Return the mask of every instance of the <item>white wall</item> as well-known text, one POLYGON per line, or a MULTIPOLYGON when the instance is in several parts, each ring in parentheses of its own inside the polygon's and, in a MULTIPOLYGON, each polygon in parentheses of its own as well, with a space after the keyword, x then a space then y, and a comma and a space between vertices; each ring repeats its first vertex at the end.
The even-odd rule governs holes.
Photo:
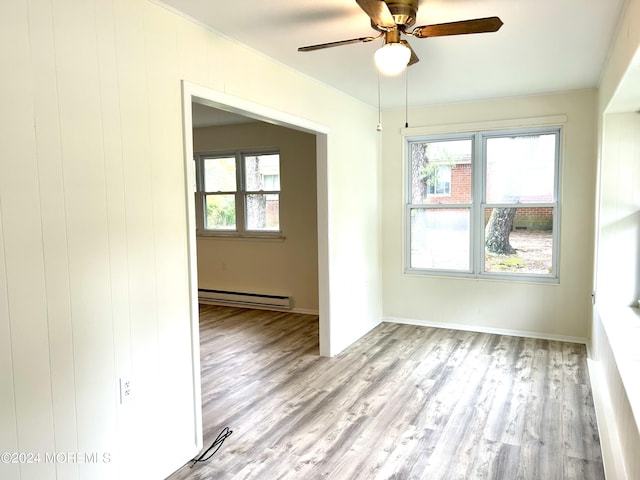
POLYGON ((323 286, 328 300, 330 352, 335 354, 377 323, 380 316, 380 278, 378 234, 378 153, 375 130, 375 110, 231 42, 151 2, 143 0, 16 0, 0 2, 0 174, 0 416, 0 451, 109 453, 109 464, 62 464, 0 465, 2 479, 63 479, 163 478, 196 453, 196 421, 191 350, 180 81, 184 79, 328 126, 326 178, 321 179, 327 187, 326 224, 319 240, 328 247, 329 274, 323 286), (129 372, 133 379, 133 403, 118 406, 117 378, 129 372), (247 74, 246 64, 261 72, 261 82, 247 74))
POLYGON ((225 237, 201 236, 197 239, 198 269, 198 288, 292 296, 295 311, 318 313, 318 252, 316 168, 316 140, 315 135, 261 122, 245 124, 194 129, 194 152, 205 152, 278 147, 280 154, 281 176, 280 223, 284 240, 241 239, 225 237))
POLYGON ((419 108, 409 111, 409 127, 418 127, 487 122, 559 115, 566 115, 567 121, 564 127, 561 161, 560 284, 547 284, 409 275, 403 273, 403 216, 404 212, 402 139, 400 128, 404 126, 404 111, 393 111, 384 113, 383 156, 382 176, 383 182, 383 317, 403 321, 432 322, 463 325, 476 328, 510 331, 547 337, 587 338, 591 312, 591 288, 593 244, 593 213, 595 176, 596 90, 582 90, 567 93, 509 98, 419 108))
POLYGON ((637 387, 637 373, 640 366, 636 353, 640 335, 637 323, 637 310, 629 308, 640 294, 640 136, 640 115, 634 112, 640 107, 640 85, 637 81, 640 55, 640 0, 628 0, 608 62, 603 72, 598 101, 598 145, 599 157, 597 237, 595 274, 596 302, 591 328, 592 336, 590 347, 595 400, 607 475, 612 478, 633 479, 640 477, 640 433, 639 429, 640 393, 637 387))

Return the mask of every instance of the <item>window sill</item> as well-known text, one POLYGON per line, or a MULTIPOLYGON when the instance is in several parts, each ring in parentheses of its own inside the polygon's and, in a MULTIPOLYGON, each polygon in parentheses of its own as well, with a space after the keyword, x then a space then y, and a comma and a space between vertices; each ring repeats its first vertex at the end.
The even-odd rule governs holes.
POLYGON ((209 233, 197 232, 195 236, 199 239, 229 241, 259 241, 284 242, 287 238, 280 232, 275 232, 277 233, 263 235, 257 234, 243 234, 231 233, 227 234, 221 233, 209 233))
POLYGON ((451 279, 456 280, 462 279, 465 280, 477 280, 498 282, 505 283, 516 283, 540 285, 559 285, 560 283, 558 276, 538 276, 519 274, 512 275, 496 273, 481 273, 481 274, 462 272, 453 272, 433 271, 418 269, 413 269, 405 268, 404 275, 427 278, 451 279))

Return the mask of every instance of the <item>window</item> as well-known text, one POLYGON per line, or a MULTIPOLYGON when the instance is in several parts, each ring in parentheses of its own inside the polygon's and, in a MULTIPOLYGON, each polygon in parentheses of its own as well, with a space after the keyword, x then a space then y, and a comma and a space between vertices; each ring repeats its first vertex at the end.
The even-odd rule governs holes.
POLYGON ((407 145, 406 260, 406 271, 414 273, 520 278, 551 281, 557 279, 558 217, 559 128, 499 132, 480 132, 441 136, 407 137, 407 145))
POLYGON ((215 153, 197 154, 195 159, 197 180, 196 203, 198 230, 199 234, 212 235, 276 236, 280 234, 279 206, 280 194, 280 166, 279 151, 263 151, 257 152, 237 151, 223 154, 215 153))
POLYGON ((450 195, 451 177, 451 166, 447 165, 434 165, 433 170, 427 174, 426 179, 428 194, 433 195, 450 195))

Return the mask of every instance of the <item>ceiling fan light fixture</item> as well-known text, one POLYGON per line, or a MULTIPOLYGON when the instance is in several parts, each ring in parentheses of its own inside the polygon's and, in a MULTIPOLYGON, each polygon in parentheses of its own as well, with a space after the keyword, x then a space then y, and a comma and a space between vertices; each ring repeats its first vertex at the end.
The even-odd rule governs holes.
POLYGON ((377 68, 382 74, 392 76, 397 75, 403 71, 407 66, 411 56, 411 51, 408 47, 401 43, 387 43, 377 50, 374 57, 377 68))

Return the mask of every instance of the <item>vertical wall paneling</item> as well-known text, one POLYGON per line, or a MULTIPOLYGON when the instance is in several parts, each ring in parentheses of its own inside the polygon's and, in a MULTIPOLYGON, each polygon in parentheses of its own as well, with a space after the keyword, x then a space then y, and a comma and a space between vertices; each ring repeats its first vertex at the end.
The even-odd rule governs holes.
MULTIPOLYGON (((185 299, 189 297, 186 287, 178 296, 176 289, 176 275, 183 275, 180 285, 187 287, 187 265, 185 232, 173 226, 185 223, 182 136, 182 119, 181 84, 178 76, 177 47, 175 16, 166 11, 149 4, 145 12, 146 86, 148 94, 149 144, 151 184, 151 214, 153 222, 156 280, 158 345, 159 354, 156 365, 158 378, 166 385, 171 385, 157 400, 158 415, 162 416, 162 412, 175 412, 169 416, 164 416, 163 429, 181 438, 194 438, 192 411, 194 403, 192 379, 181 373, 189 370, 191 362, 189 309, 185 299)), ((157 450, 167 465, 175 464, 176 460, 184 457, 186 450, 179 450, 173 445, 162 443, 157 450)), ((189 450, 193 445, 185 444, 189 450)))
POLYGON ((0 62, 6 68, 0 76, 0 330, 0 415, 3 420, 0 447, 7 451, 95 455, 92 462, 52 462, 18 466, 1 465, 0 477, 21 480, 55 478, 90 480, 163 477, 189 459, 201 441, 198 381, 198 347, 189 317, 189 278, 180 81, 194 82, 219 93, 231 88, 236 98, 283 112, 286 125, 290 114, 303 129, 321 132, 323 159, 318 171, 325 172, 319 206, 323 257, 321 294, 326 303, 323 319, 329 318, 329 297, 334 303, 331 329, 323 330, 323 353, 336 353, 368 330, 379 320, 377 187, 377 169, 368 169, 377 149, 358 150, 357 166, 350 166, 356 144, 374 145, 375 109, 325 87, 148 0, 0 0, 0 62), (118 378, 124 374, 132 380, 132 400, 120 406, 118 378), (364 199, 348 179, 353 170, 370 171, 359 184, 369 194, 364 199), (348 258, 368 269, 329 270, 329 264, 348 258), (258 89, 246 73, 245 65, 255 63, 264 75, 258 89), (362 285, 355 292, 342 288, 346 284, 362 285), (356 317, 347 306, 362 305, 356 317), (356 201, 353 212, 341 206, 356 201), (339 242, 340 256, 329 252, 339 242), (347 276, 334 286, 336 275, 347 276), (330 351, 328 341, 338 346, 330 351))
MULTIPOLYGON (((156 270, 156 258, 153 219, 149 118, 149 98, 147 90, 145 36, 145 4, 138 1, 114 0, 117 66, 121 118, 124 188, 126 209, 127 255, 130 311, 131 357, 131 376, 133 384, 133 405, 126 405, 135 411, 135 435, 130 439, 136 446, 135 450, 127 453, 125 463, 142 468, 141 464, 135 462, 135 458, 156 457, 155 453, 160 426, 156 419, 156 399, 154 393, 158 388, 157 366, 158 352, 156 270)), ((143 466, 152 468, 147 474, 153 476, 159 464, 155 463, 143 466)))
MULTIPOLYGON (((0 452, 14 452, 18 450, 16 408, 14 394, 14 382, 11 339, 7 285, 6 277, 5 252, 3 239, 2 206, 0 196, 0 412, 2 416, 2 427, 0 431, 0 452)), ((19 464, 4 464, 0 463, 0 478, 17 478, 19 474, 19 464)))
MULTIPOLYGON (((597 412, 606 471, 608 478, 633 479, 640 478, 640 459, 637 454, 640 444, 640 435, 630 398, 627 394, 624 381, 620 374, 620 362, 629 362, 614 349, 621 346, 619 337, 617 342, 612 342, 607 330, 615 332, 621 326, 614 323, 624 324, 626 318, 611 318, 612 310, 604 311, 602 317, 596 308, 594 316, 592 352, 593 358, 596 362, 594 366, 597 380, 594 386, 594 397, 599 403, 597 412)), ((619 336, 619 332, 613 334, 619 336)))
MULTIPOLYGON (((10 327, 11 359, 15 410, 17 450, 50 451, 54 450, 54 427, 52 403, 50 361, 42 239, 42 227, 40 217, 40 198, 34 129, 34 107, 30 65, 32 61, 29 38, 28 6, 26 1, 2 2, 0 9, 0 18, 6 19, 0 35, 0 62, 12 67, 0 77, 0 102, 3 114, 0 131, 5 132, 0 139, 0 204, 2 208, 2 226, 5 276, 10 327)), ((46 478, 55 474, 55 465, 42 464, 20 465, 23 480, 46 478)))
MULTIPOLYGON (((73 333, 73 342, 79 449, 87 452, 110 453, 116 441, 116 386, 114 368, 112 314, 107 211, 106 198, 104 145, 96 38, 95 4, 82 0, 61 3, 53 2, 53 18, 58 87, 65 195, 73 333)), ((79 478, 112 478, 113 474, 109 472, 109 465, 89 463, 79 465, 79 478)))
MULTIPOLYGON (((12 452, 18 450, 18 442, 14 382, 14 369, 12 357, 12 341, 9 311, 8 274, 5 260, 6 254, 4 243, 3 200, 4 196, 0 189, 0 413, 3 422, 0 431, 0 451, 12 452)), ((0 28, 0 60, 5 61, 13 57, 14 29, 19 28, 20 5, 15 2, 11 5, 0 3, 0 16, 12 19, 13 28, 0 28)), ((9 134, 9 123, 12 119, 0 115, 0 174, 4 175, 4 167, 3 158, 7 158, 5 144, 5 135, 9 134)), ((6 96, 10 94, 14 80, 7 75, 1 75, 0 80, 0 100, 4 101, 6 96)), ((19 477, 19 466, 10 464, 0 464, 0 475, 4 478, 19 477)))
POLYGON ((637 185, 637 180, 640 173, 640 115, 633 113, 607 114, 604 119, 600 183, 599 228, 599 244, 598 261, 596 265, 598 301, 623 305, 633 305, 640 292, 640 247, 637 241, 640 229, 640 189, 637 185))
POLYGON ((633 76, 640 46, 640 0, 629 0, 625 5, 614 42, 602 75, 599 92, 600 148, 600 165, 597 234, 598 239, 595 269, 596 275, 596 299, 592 327, 594 333, 591 350, 602 381, 594 387, 594 397, 609 396, 612 409, 598 412, 598 421, 604 420, 604 431, 618 438, 603 437, 603 452, 612 452, 614 461, 624 465, 624 474, 613 474, 615 478, 640 478, 640 440, 639 419, 636 414, 639 406, 636 391, 637 356, 634 350, 638 335, 637 312, 629 308, 640 295, 640 176, 640 118, 630 100, 640 101, 640 87, 633 76))
MULTIPOLYGON (((119 387, 119 377, 131 375, 131 351, 130 316, 126 216, 121 118, 115 33, 114 5, 111 0, 95 1, 95 14, 100 93, 100 104, 102 116, 104 155, 104 168, 106 191, 110 267, 113 333, 114 343, 114 368, 116 387, 119 387)), ((117 478, 126 478, 128 470, 126 465, 136 448, 134 440, 135 412, 131 405, 119 405, 117 412, 117 448, 111 452, 118 465, 117 478)), ((116 396, 119 403, 119 388, 116 388, 116 396)))
POLYGON ((593 356, 602 379, 593 391, 596 396, 609 396, 612 407, 611 411, 599 411, 599 421, 608 435, 603 435, 603 451, 612 452, 612 457, 623 464, 626 471, 626 478, 637 478, 640 473, 640 463, 637 453, 640 442, 640 433, 634 411, 637 407, 637 395, 626 389, 633 384, 633 376, 626 377, 636 368, 637 360, 621 339, 631 339, 639 333, 634 320, 636 316, 628 306, 634 305, 640 290, 640 247, 638 243, 640 228, 640 195, 638 185, 640 169, 640 116, 636 113, 615 113, 604 115, 603 120, 599 207, 598 236, 598 251, 596 267, 596 283, 597 301, 593 324, 594 335, 592 341, 593 356))
POLYGON ((184 17, 179 16, 174 19, 176 32, 179 78, 202 85, 206 85, 224 92, 225 64, 226 54, 222 51, 224 47, 220 44, 224 42, 207 30, 193 28, 193 23, 184 17))
MULTIPOLYGON (((36 144, 44 258, 51 369, 51 383, 55 432, 55 451, 78 451, 72 325, 71 318, 64 191, 62 171, 62 158, 54 45, 54 36, 50 2, 38 0, 29 0, 30 43, 31 49, 36 144)), ((78 478, 77 464, 60 462, 55 464, 58 476, 70 479, 78 478)))

